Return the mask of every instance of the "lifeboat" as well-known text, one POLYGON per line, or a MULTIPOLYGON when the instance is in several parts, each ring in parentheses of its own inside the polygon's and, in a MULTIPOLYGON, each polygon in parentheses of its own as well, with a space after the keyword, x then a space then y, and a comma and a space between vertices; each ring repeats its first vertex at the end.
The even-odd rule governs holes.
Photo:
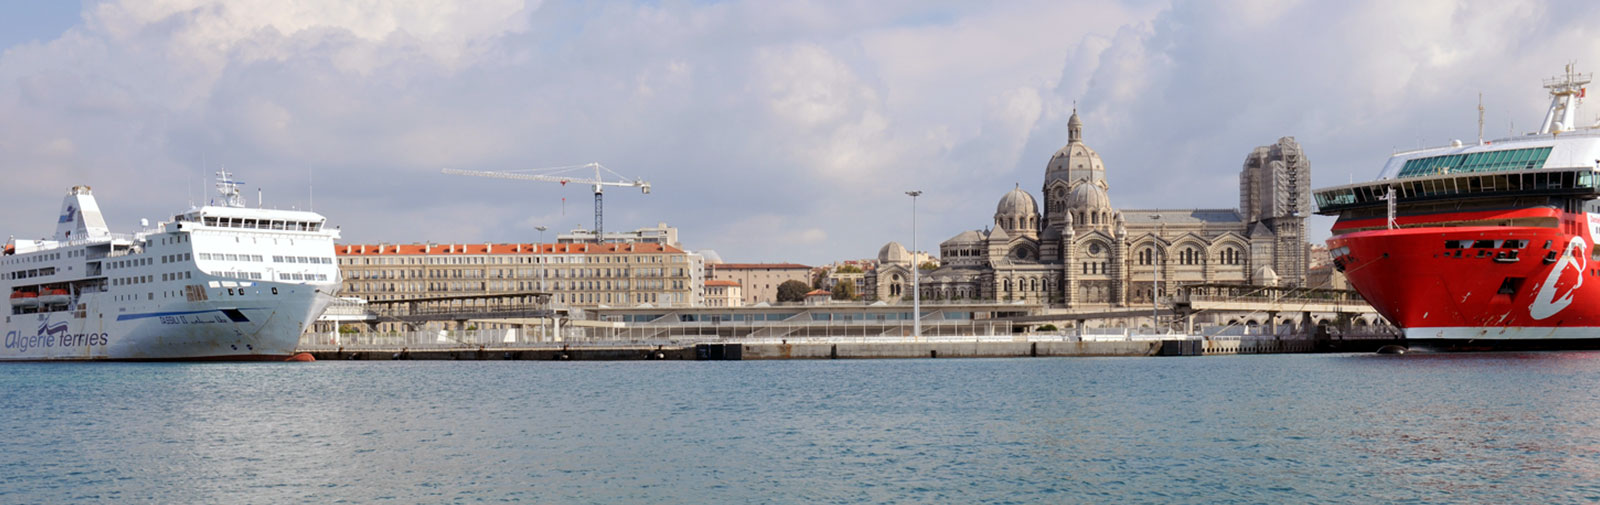
POLYGON ((36 292, 18 291, 11 295, 11 302, 13 306, 35 306, 39 304, 38 296, 36 292))
POLYGON ((68 291, 64 289, 48 289, 43 291, 38 297, 38 303, 46 305, 56 305, 69 303, 71 299, 68 291))

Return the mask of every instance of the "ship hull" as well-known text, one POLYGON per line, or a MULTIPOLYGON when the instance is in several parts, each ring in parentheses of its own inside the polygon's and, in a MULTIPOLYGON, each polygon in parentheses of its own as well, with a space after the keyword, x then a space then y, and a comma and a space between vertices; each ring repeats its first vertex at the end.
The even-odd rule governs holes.
POLYGON ((195 301, 181 300, 168 303, 133 304, 101 303, 108 295, 87 295, 83 301, 86 308, 81 317, 70 311, 10 315, 6 321, 4 342, 0 347, 0 361, 64 361, 285 360, 293 356, 302 333, 332 300, 327 286, 271 283, 255 283, 247 288, 215 288, 218 295, 195 301), (110 312, 98 311, 103 306, 110 312))
POLYGON ((1474 226, 1428 227, 1371 230, 1337 235, 1327 241, 1350 284, 1382 315, 1404 331, 1407 341, 1415 346, 1443 350, 1574 349, 1600 348, 1600 262, 1593 261, 1595 250, 1590 215, 1560 213, 1555 227, 1474 226))

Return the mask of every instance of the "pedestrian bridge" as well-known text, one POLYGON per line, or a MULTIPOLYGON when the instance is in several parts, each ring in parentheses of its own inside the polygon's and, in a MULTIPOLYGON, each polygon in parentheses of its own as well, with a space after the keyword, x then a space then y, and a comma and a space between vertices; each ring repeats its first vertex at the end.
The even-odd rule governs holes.
POLYGON ((403 323, 414 325, 438 321, 458 322, 470 320, 497 319, 546 319, 561 315, 550 303, 551 294, 540 292, 518 292, 498 294, 444 296, 371 301, 361 301, 357 299, 341 299, 330 306, 321 317, 321 321, 337 323, 363 323, 369 325, 384 323, 403 323))
POLYGON ((1305 313, 1327 313, 1357 315, 1377 314, 1375 310, 1354 290, 1265 286, 1234 284, 1191 284, 1177 287, 1174 295, 1170 300, 1173 310, 1181 313, 1224 312, 1305 313))

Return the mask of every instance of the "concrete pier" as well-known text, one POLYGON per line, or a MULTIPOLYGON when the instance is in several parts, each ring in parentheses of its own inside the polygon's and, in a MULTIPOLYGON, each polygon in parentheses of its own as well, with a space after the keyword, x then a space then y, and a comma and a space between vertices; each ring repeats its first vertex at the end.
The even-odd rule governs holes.
POLYGON ((1188 356, 1336 352, 1373 352, 1385 345, 1404 343, 1397 339, 1366 339, 1338 340, 1307 338, 1277 338, 1268 336, 1257 338, 1085 340, 948 341, 854 341, 798 343, 763 341, 692 343, 662 345, 638 344, 551 346, 492 346, 441 348, 386 348, 376 347, 321 349, 301 349, 319 360, 519 360, 542 361, 750 360, 821 359, 905 359, 1150 356, 1188 356))

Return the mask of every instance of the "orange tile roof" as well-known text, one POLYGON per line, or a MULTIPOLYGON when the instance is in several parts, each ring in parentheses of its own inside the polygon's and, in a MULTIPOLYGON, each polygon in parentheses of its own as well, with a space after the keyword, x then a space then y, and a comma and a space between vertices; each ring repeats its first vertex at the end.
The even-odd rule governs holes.
POLYGON ((737 281, 725 280, 705 280, 705 286, 709 287, 714 286, 741 286, 737 281))
POLYGON ((508 244, 479 243, 475 244, 335 244, 335 253, 340 256, 415 255, 473 255, 496 254, 630 254, 653 253, 683 253, 681 249, 667 245, 652 243, 597 244, 589 243, 535 244, 530 243, 508 244))
POLYGON ((810 269, 811 267, 804 265, 789 263, 723 263, 711 265, 712 269, 724 270, 747 269, 810 269))

